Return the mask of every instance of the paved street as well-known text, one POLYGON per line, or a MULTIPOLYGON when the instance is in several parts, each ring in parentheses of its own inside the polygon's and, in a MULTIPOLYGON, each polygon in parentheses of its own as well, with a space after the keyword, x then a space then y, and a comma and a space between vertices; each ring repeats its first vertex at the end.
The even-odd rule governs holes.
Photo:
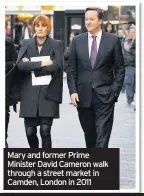
MULTIPOLYGON (((126 99, 125 94, 121 94, 119 98, 119 102, 116 104, 115 115, 114 123, 109 147, 114 148, 120 148, 120 175, 121 189, 131 189, 135 188, 135 130, 135 113, 133 110, 133 106, 129 107, 126 104, 126 99)), ((85 146, 83 132, 81 128, 79 123, 76 109, 71 105, 69 103, 69 95, 66 82, 66 79, 64 79, 64 84, 63 103, 60 109, 61 119, 55 120, 52 129, 52 139, 54 148, 84 148, 85 146)), ((11 117, 9 126, 8 141, 10 148, 29 148, 26 138, 24 129, 23 120, 18 117, 18 114, 15 114, 11 109, 11 117)))

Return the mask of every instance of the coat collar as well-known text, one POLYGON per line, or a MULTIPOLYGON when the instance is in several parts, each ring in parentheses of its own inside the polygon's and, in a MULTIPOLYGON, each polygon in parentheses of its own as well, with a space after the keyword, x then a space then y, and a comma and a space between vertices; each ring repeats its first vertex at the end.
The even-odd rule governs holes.
POLYGON ((30 41, 29 46, 30 47, 33 54, 32 56, 38 56, 39 55, 46 56, 51 48, 52 44, 51 46, 51 38, 47 36, 47 38, 44 43, 41 50, 40 55, 38 51, 36 38, 32 38, 30 41))
MULTIPOLYGON (((32 56, 34 57, 39 55, 36 45, 35 38, 32 38, 28 40, 24 40, 24 43, 20 49, 18 57, 16 64, 18 64, 26 50, 29 48, 30 48, 31 52, 31 56, 32 56)), ((49 52, 52 47, 52 39, 48 37, 41 51, 41 55, 46 56, 47 56, 49 52)))

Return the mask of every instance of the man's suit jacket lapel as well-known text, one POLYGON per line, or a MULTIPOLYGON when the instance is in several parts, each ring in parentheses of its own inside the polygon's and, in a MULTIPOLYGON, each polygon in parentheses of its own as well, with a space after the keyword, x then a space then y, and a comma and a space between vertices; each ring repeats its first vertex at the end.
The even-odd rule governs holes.
POLYGON ((85 33, 84 35, 84 39, 82 43, 82 47, 81 47, 83 51, 83 53, 87 60, 87 64, 86 65, 88 69, 92 70, 92 68, 89 56, 89 51, 88 38, 88 33, 85 33))
POLYGON ((97 55, 94 67, 93 69, 96 69, 98 66, 98 64, 100 60, 103 55, 106 45, 106 36, 105 32, 102 32, 101 40, 100 43, 97 55))

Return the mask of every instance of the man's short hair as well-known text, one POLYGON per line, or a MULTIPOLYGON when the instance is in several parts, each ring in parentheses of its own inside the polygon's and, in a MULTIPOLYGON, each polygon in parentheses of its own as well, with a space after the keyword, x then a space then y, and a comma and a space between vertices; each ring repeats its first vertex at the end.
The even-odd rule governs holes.
POLYGON ((103 20, 104 18, 104 10, 100 9, 102 8, 96 7, 88 7, 90 8, 86 8, 85 14, 88 10, 89 11, 91 10, 94 11, 92 10, 97 11, 99 20, 103 20))
POLYGON ((132 25, 128 27, 128 31, 130 31, 132 29, 136 30, 136 27, 133 25, 132 25))
POLYGON ((122 28, 117 29, 119 30, 123 30, 124 32, 124 29, 122 28))

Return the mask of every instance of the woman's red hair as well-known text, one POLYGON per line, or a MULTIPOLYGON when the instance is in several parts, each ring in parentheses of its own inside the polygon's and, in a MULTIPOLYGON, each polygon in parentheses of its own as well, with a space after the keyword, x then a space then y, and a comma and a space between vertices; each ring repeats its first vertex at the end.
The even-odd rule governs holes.
POLYGON ((51 22, 49 18, 50 17, 48 17, 45 15, 41 15, 37 16, 33 21, 32 26, 32 32, 35 33, 35 27, 38 23, 39 24, 40 21, 41 23, 46 25, 47 27, 47 32, 48 34, 51 30, 51 22))

